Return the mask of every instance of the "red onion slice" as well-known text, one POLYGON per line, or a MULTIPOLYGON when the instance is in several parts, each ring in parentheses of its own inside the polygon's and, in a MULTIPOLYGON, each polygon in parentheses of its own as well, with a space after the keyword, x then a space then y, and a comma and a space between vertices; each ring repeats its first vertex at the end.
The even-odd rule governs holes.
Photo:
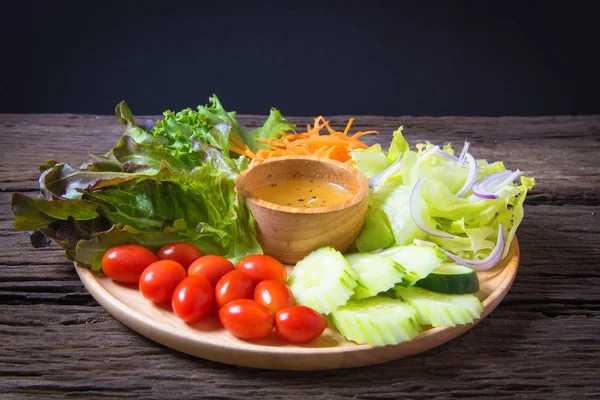
POLYGON ((497 199, 500 197, 494 193, 494 192, 502 188, 515 179, 524 174, 519 170, 514 172, 509 170, 505 170, 490 175, 473 184, 473 194, 478 197, 486 199, 497 199))
POLYGON ((417 181, 411 193, 410 200, 410 210, 411 216, 417 227, 426 233, 432 236, 446 238, 456 238, 456 236, 434 229, 429 227, 423 219, 421 213, 419 202, 421 195, 421 189, 424 182, 424 178, 422 178, 417 181))
POLYGON ((434 146, 429 150, 427 152, 423 153, 422 157, 419 162, 420 165, 422 163, 434 154, 438 154, 443 151, 441 150, 440 149, 438 145, 434 146))
POLYGON ((498 238, 495 247, 488 257, 482 260, 471 260, 462 258, 455 255, 441 248, 440 249, 450 258, 457 263, 474 269, 479 271, 488 270, 494 267, 502 258, 505 246, 504 233, 503 226, 499 224, 498 234, 498 238))
MULTIPOLYGON (((456 194, 456 196, 461 197, 469 191, 475 182, 477 176, 478 170, 478 166, 476 161, 473 156, 469 153, 464 150, 468 150, 469 146, 469 142, 465 142, 463 149, 464 155, 462 152, 461 155, 462 159, 466 158, 469 164, 469 172, 466 180, 463 186, 456 194)), ((460 166, 464 163, 461 159, 441 150, 437 146, 431 150, 435 149, 437 154, 448 159, 456 162, 460 166)))
POLYGON ((458 162, 458 157, 456 157, 438 148, 436 152, 441 156, 446 158, 455 162, 458 162))
POLYGON ((518 169, 514 172, 512 172, 510 176, 509 176, 501 182, 495 185, 490 189, 493 191, 497 191, 501 189, 505 186, 512 182, 517 178, 523 175, 524 175, 524 173, 518 169))
POLYGON ((463 186, 456 194, 456 196, 461 197, 469 191, 475 182, 478 172, 478 166, 476 161, 470 153, 466 153, 465 156, 468 162, 469 166, 469 170, 467 178, 463 186))
POLYGON ((391 165, 377 174, 368 179, 369 186, 374 189, 376 189, 382 184, 390 177, 394 175, 401 170, 402 153, 400 153, 396 161, 391 165))
POLYGON ((436 147, 436 152, 441 156, 455 162, 460 166, 464 164, 464 160, 470 146, 470 143, 465 141, 465 143, 461 152, 460 157, 457 157, 450 154, 442 150, 437 146, 436 147))
POLYGON ((499 223, 499 229, 497 242, 495 248, 489 256, 482 260, 471 260, 462 258, 455 255, 444 249, 433 242, 416 239, 413 240, 416 245, 428 247, 437 247, 447 255, 451 259, 458 264, 466 266, 478 271, 488 270, 494 267, 502 258, 505 246, 503 226, 499 223))
POLYGON ((486 199, 496 199, 500 197, 498 196, 488 190, 488 187, 494 186, 494 184, 501 180, 505 179, 511 172, 507 170, 497 172, 486 177, 477 182, 473 186, 473 194, 478 197, 486 199))
POLYGON ((468 150, 470 146, 470 143, 466 141, 465 142, 463 148, 459 157, 458 156, 457 164, 460 166, 462 166, 464 162, 465 158, 468 153, 468 150))

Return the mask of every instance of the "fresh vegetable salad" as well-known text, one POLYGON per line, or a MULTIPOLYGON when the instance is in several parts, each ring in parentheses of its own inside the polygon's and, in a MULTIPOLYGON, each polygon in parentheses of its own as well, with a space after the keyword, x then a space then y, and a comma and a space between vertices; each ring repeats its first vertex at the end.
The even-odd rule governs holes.
POLYGON ((127 128, 117 144, 106 155, 92 155, 90 161, 77 167, 53 160, 40 167, 40 194, 33 199, 16 193, 11 197, 15 228, 29 232, 33 247, 45 247, 52 241, 63 247, 67 258, 119 282, 134 284, 150 302, 170 304, 175 315, 186 322, 195 322, 216 311, 225 329, 242 340, 256 340, 275 333, 290 342, 309 343, 324 332, 328 318, 346 339, 360 344, 387 345, 410 340, 425 328, 469 323, 480 317, 483 308, 477 296, 479 281, 475 271, 491 269, 505 257, 524 214, 523 201, 536 182, 519 170, 507 170, 503 163, 476 159, 467 141, 457 155, 451 144, 419 143, 412 150, 398 128, 386 152, 380 145, 367 146, 361 138, 376 131, 350 132, 353 119, 339 132, 320 116, 301 133, 274 108, 261 128, 246 130, 237 122, 235 112, 227 112, 215 95, 209 105, 177 112, 166 111, 161 120, 136 123, 125 102, 116 105, 116 116, 127 128), (252 164, 271 157, 305 155, 330 158, 354 166, 368 178, 370 186, 368 215, 357 240, 345 255, 330 247, 319 248, 295 265, 290 276, 281 262, 262 254, 252 216, 242 197, 235 192, 235 178, 252 164))

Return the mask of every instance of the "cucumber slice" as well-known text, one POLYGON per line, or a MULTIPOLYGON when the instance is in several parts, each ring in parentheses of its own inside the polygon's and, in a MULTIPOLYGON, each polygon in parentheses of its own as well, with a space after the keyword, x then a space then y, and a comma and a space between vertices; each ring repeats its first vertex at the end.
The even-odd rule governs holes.
POLYGON ((324 247, 314 251, 297 263, 290 274, 288 284, 298 304, 310 307, 323 314, 328 314, 341 305, 345 304, 352 295, 357 284, 356 273, 340 252, 330 247, 324 247))
POLYGON ((435 292, 449 294, 471 294, 479 291, 479 281, 476 273, 473 269, 454 263, 444 263, 442 266, 436 269, 424 278, 416 282, 416 286, 435 292))
POLYGON ((359 286, 355 289, 355 293, 352 299, 360 299, 377 295, 377 293, 385 291, 391 288, 397 283, 402 281, 405 275, 403 268, 397 264, 389 257, 383 257, 377 254, 359 253, 355 253, 344 256, 356 273, 359 286))
POLYGON ((413 285, 419 280, 423 279, 433 271, 441 266, 443 262, 447 261, 447 256, 439 249, 433 247, 413 245, 403 246, 395 246, 377 253, 378 255, 386 257, 391 257, 394 261, 402 266, 406 271, 405 281, 409 285, 413 285))
POLYGON ((359 283, 354 289, 354 293, 351 297, 350 299, 354 300, 358 300, 367 298, 377 296, 378 292, 375 291, 366 287, 362 286, 359 283))
POLYGON ((483 306, 477 297, 469 294, 459 295, 452 295, 435 293, 418 287, 405 287, 397 286, 395 289, 396 294, 403 300, 412 306, 416 311, 419 323, 423 325, 430 325, 434 327, 445 326, 452 326, 471 323, 475 319, 480 317, 483 310, 483 306))
POLYGON ((340 333, 347 339, 360 344, 369 344, 375 346, 381 346, 389 344, 397 344, 403 341, 409 341, 419 334, 420 328, 415 310, 410 306, 400 300, 386 297, 373 297, 362 300, 351 300, 345 305, 338 308, 331 314, 333 322, 340 333))

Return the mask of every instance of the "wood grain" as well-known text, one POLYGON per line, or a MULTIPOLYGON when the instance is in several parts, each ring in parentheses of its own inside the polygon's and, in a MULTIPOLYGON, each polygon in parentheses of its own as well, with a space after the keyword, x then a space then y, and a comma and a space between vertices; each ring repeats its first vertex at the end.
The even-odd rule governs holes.
MULTIPOLYGON (((0 115, 0 364, 0 391, 2 398, 103 397, 165 398, 186 397, 244 399, 256 397, 296 399, 317 398, 395 399, 472 398, 582 399, 600 396, 598 373, 600 346, 597 336, 600 325, 600 168, 600 116, 571 116, 526 118, 406 117, 357 117, 354 128, 372 127, 382 133, 368 140, 388 143, 391 131, 401 124, 410 143, 427 139, 437 143, 471 141, 474 156, 491 160, 503 159, 508 168, 519 168, 536 177, 538 184, 526 201, 525 217, 518 234, 521 250, 519 273, 508 295, 490 316, 463 335, 435 349, 405 359, 367 367, 339 371, 301 372, 264 371, 230 366, 189 356, 160 346, 120 324, 92 299, 59 248, 31 249, 26 233, 14 231, 8 201, 12 190, 35 193, 37 186, 37 166, 52 158, 80 164, 89 152, 104 153, 114 144, 124 129, 111 117, 71 115, 0 115)), ((244 116, 239 118, 246 126, 257 126, 263 118, 244 116)), ((334 125, 343 126, 344 116, 331 117, 334 125)), ((307 118, 293 118, 294 122, 306 122, 307 118)))

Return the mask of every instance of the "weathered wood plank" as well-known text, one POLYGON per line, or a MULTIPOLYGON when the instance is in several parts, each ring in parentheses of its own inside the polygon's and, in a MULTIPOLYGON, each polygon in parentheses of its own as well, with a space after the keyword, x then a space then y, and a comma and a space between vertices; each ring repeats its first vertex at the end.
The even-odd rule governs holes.
MULTIPOLYGON (((427 140, 439 143, 452 142, 461 144, 465 139, 472 143, 473 154, 478 158, 504 161, 507 167, 513 169, 518 168, 537 178, 538 184, 530 199, 530 204, 577 204, 600 205, 600 164, 593 161, 600 153, 600 116, 594 116, 477 118, 455 117, 434 118, 426 117, 375 117, 364 116, 356 118, 354 129, 376 129, 382 133, 378 136, 367 136, 365 140, 371 144, 377 142, 388 145, 393 131, 400 125, 404 125, 406 138, 413 144, 427 140)), ((3 155, 0 164, 0 190, 6 191, 19 190, 31 191, 37 188, 37 167, 51 158, 77 165, 85 161, 89 152, 103 154, 115 144, 124 129, 113 116, 43 115, 20 116, 3 114, 0 118, 0 151, 3 155)), ((263 122, 263 117, 240 116, 241 123, 251 128, 263 122)), ((346 116, 333 116, 330 121, 337 126, 343 126, 346 116)), ((311 118, 293 117, 292 121, 304 125, 311 118)), ((141 117, 137 120, 143 120, 149 117, 141 117)))
POLYGON ((379 365, 343 371, 305 372, 260 371, 226 366, 180 354, 157 345, 132 332, 108 316, 99 308, 78 309, 75 317, 71 307, 40 306, 15 306, 15 311, 24 315, 21 326, 7 325, 4 316, 0 322, 0 331, 5 339, 18 338, 29 348, 8 346, 2 350, 0 388, 11 388, 14 394, 88 396, 101 393, 106 396, 150 396, 154 398, 170 398, 175 393, 182 397, 196 393, 206 396, 241 398, 245 396, 306 398, 310 396, 333 398, 399 398, 477 397, 488 396, 497 398, 512 397, 518 394, 539 398, 564 394, 573 397, 600 391, 600 384, 595 378, 597 363, 593 356, 591 339, 596 333, 597 319, 574 317, 541 318, 533 320, 513 318, 489 318, 464 335, 443 346, 415 357, 379 365), (556 325, 577 326, 556 336, 556 325), (66 337, 69 342, 57 347, 66 337))
POLYGON ((1 385, 12 384, 18 395, 61 394, 88 396, 97 393, 112 397, 137 395, 168 398, 172 390, 191 391, 200 390, 207 395, 240 397, 247 391, 263 396, 285 396, 276 386, 288 387, 284 391, 294 398, 327 394, 329 398, 357 395, 366 398, 418 398, 490 396, 496 398, 513 396, 517 393, 535 397, 584 394, 599 388, 587 381, 596 371, 596 363, 588 355, 597 353, 599 344, 593 340, 600 318, 600 278, 596 267, 599 262, 597 223, 580 224, 596 207, 527 206, 527 218, 522 227, 520 238, 523 255, 518 276, 506 299, 488 319, 465 335, 433 351, 404 360, 356 370, 320 374, 258 371, 227 367, 174 352, 146 340, 117 322, 88 296, 69 262, 62 259, 59 250, 48 263, 45 252, 40 258, 40 250, 29 250, 26 236, 9 229, 11 247, 24 257, 20 264, 4 249, 0 274, 0 333, 4 337, 0 359, 1 385), (554 220, 562 227, 555 235, 545 236, 554 220), (190 382, 200 370, 206 384, 190 382), (68 347, 57 347, 55 343, 69 337, 68 347), (581 243, 580 251, 568 252, 575 243, 581 243), (24 357, 21 353, 24 344, 31 350, 24 357), (109 369, 115 374, 108 376, 97 372, 109 369), (577 230, 591 233, 582 240, 577 230), (577 253, 586 254, 582 260, 577 253))
MULTIPOLYGON (((14 231, 8 203, 11 189, 35 192, 37 179, 36 166, 53 157, 79 165, 89 151, 104 153, 123 132, 113 117, 62 115, 0 115, 0 189, 0 234, 0 388, 3 398, 46 397, 146 397, 157 398, 189 397, 245 399, 255 397, 296 399, 317 398, 403 399, 408 398, 581 398, 600 395, 600 383, 597 378, 600 344, 595 338, 600 324, 600 250, 600 165, 594 161, 600 146, 600 117, 486 118, 464 118, 358 117, 355 128, 373 127, 387 133, 375 139, 385 144, 397 125, 404 124, 406 137, 412 142, 429 139, 439 142, 471 140, 476 157, 504 160, 508 168, 520 168, 537 177, 538 186, 527 201, 526 216, 518 235, 522 253, 521 265, 513 287, 503 302, 485 321, 462 336, 434 350, 407 359, 359 369, 313 373, 250 370, 197 359, 159 346, 123 326, 107 313, 89 296, 60 248, 31 249, 26 233, 14 231)), ((249 127, 257 126, 263 118, 243 116, 239 119, 249 127)), ((331 117, 334 124, 342 125, 345 116, 331 117)), ((309 118, 293 118, 298 122, 306 122, 309 118)))

